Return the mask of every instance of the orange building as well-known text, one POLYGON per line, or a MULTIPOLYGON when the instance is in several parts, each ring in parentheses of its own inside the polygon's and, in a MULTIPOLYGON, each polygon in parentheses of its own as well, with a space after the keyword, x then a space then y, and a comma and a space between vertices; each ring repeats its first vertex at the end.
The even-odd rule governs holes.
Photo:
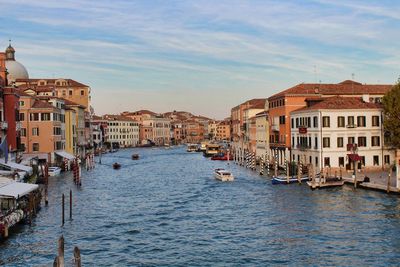
POLYGON ((190 119, 183 122, 183 127, 186 132, 186 142, 189 143, 199 143, 204 140, 204 135, 205 131, 204 126, 203 124, 196 121, 197 120, 190 119))
POLYGON ((229 120, 224 120, 217 124, 216 129, 216 139, 217 141, 221 141, 224 140, 229 141, 231 137, 230 131, 231 125, 229 120))
POLYGON ((284 164, 285 158, 290 159, 291 141, 291 137, 290 112, 306 106, 306 99, 321 98, 335 96, 360 96, 367 95, 370 101, 375 102, 380 100, 384 94, 392 88, 392 85, 368 85, 359 83, 354 81, 347 80, 337 84, 300 84, 278 93, 268 98, 268 107, 270 130, 270 154, 277 155, 280 164, 284 164))
POLYGON ((21 143, 25 153, 32 154, 36 154, 51 153, 55 151, 61 151, 65 149, 65 110, 63 109, 64 103, 62 99, 54 99, 49 102, 24 93, 20 93, 20 113, 19 113, 21 124, 21 143))

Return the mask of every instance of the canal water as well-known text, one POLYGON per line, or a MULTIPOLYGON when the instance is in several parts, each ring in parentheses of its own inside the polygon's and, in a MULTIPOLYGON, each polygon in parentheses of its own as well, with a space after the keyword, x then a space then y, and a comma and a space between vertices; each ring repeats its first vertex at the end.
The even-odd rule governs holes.
POLYGON ((51 266, 57 251, 57 240, 60 235, 65 236, 65 256, 67 264, 71 264, 73 246, 81 248, 83 266, 265 266, 269 265, 316 266, 320 265, 333 266, 398 266, 400 253, 400 199, 396 196, 389 196, 383 193, 361 190, 354 191, 351 187, 311 191, 306 185, 272 185, 269 179, 232 163, 228 166, 226 162, 214 162, 205 158, 199 153, 187 153, 183 147, 167 149, 129 149, 102 156, 102 165, 97 164, 94 170, 83 173, 83 186, 77 190, 70 175, 50 179, 49 207, 43 207, 31 226, 20 226, 13 231, 9 239, 0 244, 0 264, 8 266, 51 266), (68 210, 66 224, 61 228, 61 193, 68 195, 71 188, 73 192, 73 221, 68 221, 68 210), (234 173, 236 180, 230 183, 223 183, 213 179, 213 170, 218 167, 226 167, 234 173), (116 161, 122 164, 121 170, 113 170, 111 166, 116 161), (141 158, 137 162, 130 159, 132 153, 139 153, 141 158))

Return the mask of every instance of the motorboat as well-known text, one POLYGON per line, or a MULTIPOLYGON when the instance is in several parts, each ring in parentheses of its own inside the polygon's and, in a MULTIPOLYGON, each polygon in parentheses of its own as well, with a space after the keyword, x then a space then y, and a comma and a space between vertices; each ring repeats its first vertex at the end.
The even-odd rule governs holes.
POLYGON ((215 169, 214 177, 218 180, 223 181, 233 181, 234 179, 232 173, 224 169, 218 168, 219 169, 215 169))
POLYGON ((187 147, 187 152, 196 152, 198 146, 196 145, 198 144, 188 144, 187 147))
POLYGON ((56 176, 60 175, 61 171, 61 168, 59 167, 48 167, 48 172, 49 176, 56 176))
MULTIPOLYGON (((299 181, 298 177, 297 176, 289 177, 289 179, 288 180, 287 176, 279 176, 272 178, 272 184, 285 184, 298 183, 299 181)), ((300 179, 301 182, 305 181, 309 181, 309 177, 307 176, 304 176, 300 177, 300 179)))
POLYGON ((139 158, 139 154, 132 154, 131 158, 133 159, 131 160, 138 160, 139 158))
POLYGON ((113 168, 116 169, 120 169, 121 165, 119 163, 115 162, 113 165, 113 168))

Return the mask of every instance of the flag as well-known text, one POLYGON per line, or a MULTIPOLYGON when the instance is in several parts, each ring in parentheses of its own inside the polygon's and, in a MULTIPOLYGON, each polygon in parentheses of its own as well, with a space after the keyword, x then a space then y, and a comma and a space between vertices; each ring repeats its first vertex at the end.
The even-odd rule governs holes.
POLYGON ((4 155, 5 159, 5 163, 7 163, 8 159, 8 151, 7 136, 5 135, 3 140, 0 145, 0 150, 4 155))

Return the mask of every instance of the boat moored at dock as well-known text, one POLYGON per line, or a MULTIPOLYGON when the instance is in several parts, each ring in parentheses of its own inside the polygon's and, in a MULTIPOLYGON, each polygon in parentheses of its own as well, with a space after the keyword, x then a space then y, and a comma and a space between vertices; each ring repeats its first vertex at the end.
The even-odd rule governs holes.
POLYGON ((287 184, 298 183, 299 181, 300 180, 300 182, 304 182, 309 181, 309 177, 307 176, 300 177, 300 179, 298 177, 289 177, 289 179, 285 176, 279 176, 272 178, 272 184, 287 184))
POLYGON ((49 166, 48 171, 49 176, 56 176, 60 175, 61 171, 61 168, 59 167, 50 167, 49 166))

